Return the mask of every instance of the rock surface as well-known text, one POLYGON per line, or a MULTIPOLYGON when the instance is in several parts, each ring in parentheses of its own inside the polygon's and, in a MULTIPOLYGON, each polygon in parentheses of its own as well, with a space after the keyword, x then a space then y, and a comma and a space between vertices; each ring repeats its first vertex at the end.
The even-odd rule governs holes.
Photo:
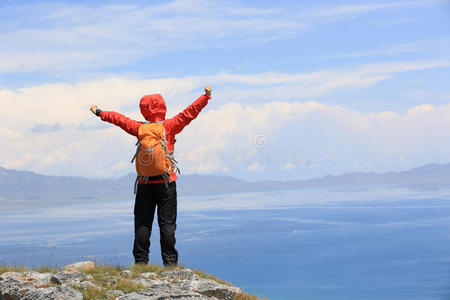
POLYGON ((73 282, 78 283, 82 281, 84 279, 85 275, 84 273, 77 271, 62 271, 52 276, 50 280, 55 284, 61 285, 62 284, 68 282, 73 282))
POLYGON ((108 290, 110 291, 106 292, 106 296, 109 297, 115 297, 115 298, 125 295, 125 293, 123 291, 119 290, 108 290))
MULTIPOLYGON (((129 300, 183 299, 212 300, 232 300, 235 295, 241 292, 239 288, 219 283, 213 280, 202 278, 189 269, 178 269, 162 272, 159 276, 155 273, 142 273, 133 279, 133 272, 129 270, 121 270, 119 280, 126 280, 142 289, 127 293, 121 290, 107 290, 101 287, 101 283, 95 281, 94 277, 81 272, 85 266, 93 265, 88 262, 81 262, 64 267, 61 271, 55 274, 48 273, 26 272, 21 273, 15 272, 8 272, 0 275, 0 300, 42 300, 46 299, 83 300, 83 292, 89 289, 102 290, 108 299, 129 300)), ((109 282, 118 279, 106 273, 105 279, 109 282)))
POLYGON ((38 288, 37 280, 24 274, 15 272, 9 272, 3 273, 0 277, 0 300, 14 300, 21 299, 27 292, 35 290, 38 288))
POLYGON ((131 270, 124 270, 120 272, 120 275, 123 277, 131 277, 133 273, 131 270))
POLYGON ((77 290, 66 284, 62 285, 58 285, 46 288, 41 288, 31 291, 27 293, 20 299, 25 300, 44 300, 51 299, 78 300, 82 300, 83 296, 81 292, 77 290))
POLYGON ((138 278, 139 279, 155 279, 157 278, 157 274, 153 272, 149 272, 145 273, 141 273, 138 278))
POLYGON ((82 261, 84 262, 79 262, 72 264, 64 266, 64 268, 62 269, 69 271, 86 271, 91 270, 95 268, 95 263, 91 261, 82 261))

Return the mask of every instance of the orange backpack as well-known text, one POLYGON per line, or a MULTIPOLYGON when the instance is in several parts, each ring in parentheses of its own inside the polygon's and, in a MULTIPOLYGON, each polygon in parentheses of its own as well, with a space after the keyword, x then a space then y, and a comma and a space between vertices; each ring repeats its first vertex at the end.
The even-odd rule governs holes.
POLYGON ((136 153, 131 161, 132 162, 136 159, 136 171, 137 173, 136 184, 138 179, 141 179, 148 182, 149 180, 164 179, 166 186, 168 182, 170 182, 170 171, 181 173, 176 165, 177 161, 173 158, 173 152, 168 151, 168 143, 166 137, 165 130, 161 120, 158 122, 146 122, 138 128, 138 140, 136 153))

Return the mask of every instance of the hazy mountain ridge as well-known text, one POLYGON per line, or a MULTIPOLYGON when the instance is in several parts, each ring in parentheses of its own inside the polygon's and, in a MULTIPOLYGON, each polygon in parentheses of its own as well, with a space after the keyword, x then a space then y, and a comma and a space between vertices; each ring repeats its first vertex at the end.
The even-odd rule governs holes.
MULTIPOLYGON (((263 191, 289 189, 346 186, 375 185, 388 185, 427 188, 450 187, 450 164, 430 164, 417 168, 400 172, 374 173, 365 173, 357 172, 334 176, 329 175, 321 178, 295 181, 276 181, 270 180, 254 182, 244 181, 233 177, 218 175, 201 175, 195 174, 178 176, 177 184, 180 195, 196 195, 263 191)), ((41 207, 51 205, 62 205, 74 202, 98 200, 121 200, 133 198, 133 186, 136 174, 131 173, 126 176, 116 179, 95 179, 71 176, 54 176, 44 175, 28 171, 11 170, 0 167, 0 207, 4 209, 18 208, 18 203, 22 203, 25 208, 41 207)))

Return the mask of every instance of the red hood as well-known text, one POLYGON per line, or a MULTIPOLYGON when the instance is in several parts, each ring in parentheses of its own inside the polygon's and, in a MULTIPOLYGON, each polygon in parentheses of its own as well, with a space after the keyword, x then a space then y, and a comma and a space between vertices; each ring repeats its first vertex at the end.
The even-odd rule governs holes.
POLYGON ((150 95, 146 95, 141 98, 140 103, 140 109, 141 113, 147 121, 153 122, 165 120, 166 111, 166 107, 165 102, 163 98, 160 94, 154 94, 150 95))

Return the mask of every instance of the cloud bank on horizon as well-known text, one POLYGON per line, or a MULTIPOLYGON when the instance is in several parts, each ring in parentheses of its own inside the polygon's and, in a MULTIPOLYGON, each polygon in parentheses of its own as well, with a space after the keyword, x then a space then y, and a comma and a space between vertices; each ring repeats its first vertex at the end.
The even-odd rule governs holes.
POLYGON ((213 99, 197 119, 188 126, 178 138, 175 152, 184 173, 202 172, 229 175, 251 180, 276 178, 299 179, 356 171, 381 172, 406 169, 429 163, 450 161, 450 89, 449 85, 450 49, 450 3, 446 1, 339 1, 321 1, 313 5, 294 1, 267 2, 227 1, 192 1, 180 0, 149 4, 141 1, 92 3, 88 2, 31 2, 3 1, 0 5, 0 141, 0 166, 56 175, 77 175, 93 177, 118 177, 134 170, 129 162, 134 152, 135 138, 93 116, 87 109, 95 103, 105 110, 115 110, 142 121, 138 107, 139 97, 149 93, 162 93, 168 106, 169 118, 196 99, 208 83, 213 86, 213 99))

